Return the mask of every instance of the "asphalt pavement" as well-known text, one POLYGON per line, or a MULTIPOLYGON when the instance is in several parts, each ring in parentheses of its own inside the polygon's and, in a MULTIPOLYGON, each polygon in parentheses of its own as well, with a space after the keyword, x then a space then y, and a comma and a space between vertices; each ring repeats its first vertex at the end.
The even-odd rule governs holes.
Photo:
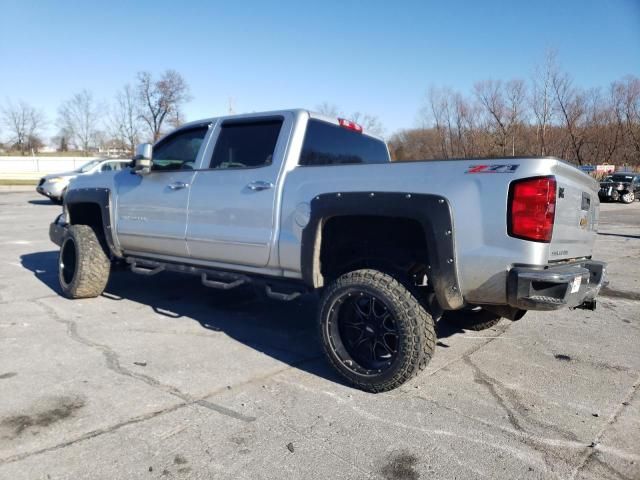
POLYGON ((114 272, 105 293, 97 299, 71 301, 60 296, 57 280, 57 247, 48 240, 48 224, 61 209, 31 191, 0 189, 0 479, 368 479, 640 479, 640 205, 603 204, 594 258, 609 262, 609 282, 596 311, 529 312, 520 322, 501 321, 496 327, 477 333, 439 324, 437 353, 425 373, 399 389, 383 394, 368 394, 345 385, 324 361, 315 337, 315 298, 307 297, 288 303, 273 301, 248 288, 222 293, 201 286, 197 277, 166 273, 146 278, 124 271, 114 272))

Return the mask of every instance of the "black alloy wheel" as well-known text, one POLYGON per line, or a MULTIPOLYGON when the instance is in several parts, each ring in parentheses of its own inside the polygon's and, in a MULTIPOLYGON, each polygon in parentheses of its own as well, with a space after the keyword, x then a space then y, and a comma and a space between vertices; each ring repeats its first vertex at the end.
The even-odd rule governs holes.
POLYGON ((335 352, 346 367, 355 373, 364 374, 379 373, 389 368, 397 357, 399 345, 399 334, 396 322, 391 312, 383 300, 372 294, 353 289, 336 298, 328 323, 328 328, 335 352))

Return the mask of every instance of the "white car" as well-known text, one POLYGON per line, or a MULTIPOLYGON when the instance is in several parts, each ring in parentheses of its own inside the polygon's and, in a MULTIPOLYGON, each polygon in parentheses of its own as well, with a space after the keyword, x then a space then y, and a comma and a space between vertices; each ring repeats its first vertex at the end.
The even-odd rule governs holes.
POLYGON ((67 172, 50 174, 41 178, 36 189, 37 192, 49 198, 53 203, 60 204, 62 203, 68 186, 71 180, 80 175, 86 175, 108 171, 117 171, 129 166, 131 161, 121 159, 117 160, 111 159, 97 159, 88 162, 77 169, 67 172))

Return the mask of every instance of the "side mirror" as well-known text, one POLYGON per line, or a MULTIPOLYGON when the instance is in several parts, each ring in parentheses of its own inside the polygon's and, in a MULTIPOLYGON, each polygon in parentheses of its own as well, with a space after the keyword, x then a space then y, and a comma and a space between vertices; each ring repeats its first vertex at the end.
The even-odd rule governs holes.
POLYGON ((143 175, 149 173, 151 169, 152 161, 152 145, 149 143, 138 144, 135 151, 134 162, 134 170, 135 172, 143 175))

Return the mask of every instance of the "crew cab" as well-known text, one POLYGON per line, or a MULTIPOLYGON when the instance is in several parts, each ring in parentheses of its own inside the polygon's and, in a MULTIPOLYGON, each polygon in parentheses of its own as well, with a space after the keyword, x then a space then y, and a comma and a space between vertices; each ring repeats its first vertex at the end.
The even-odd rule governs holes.
POLYGON ((605 280, 605 264, 592 259, 599 209, 597 182, 574 167, 556 158, 505 158, 391 162, 386 144, 349 120, 332 118, 304 110, 281 111, 213 118, 184 125, 153 145, 140 145, 131 169, 76 179, 65 196, 64 211, 50 226, 50 239, 60 246, 59 279, 63 294, 70 298, 96 297, 106 288, 112 263, 126 263, 134 273, 150 276, 169 270, 198 275, 205 286, 226 290, 250 283, 263 287, 269 297, 287 301, 306 293, 319 293, 318 318, 319 336, 329 363, 355 386, 374 393, 395 388, 414 376, 429 363, 436 345, 435 321, 455 321, 477 329, 493 325, 502 317, 518 320, 529 310, 554 310, 562 307, 595 309, 596 297, 605 280))

